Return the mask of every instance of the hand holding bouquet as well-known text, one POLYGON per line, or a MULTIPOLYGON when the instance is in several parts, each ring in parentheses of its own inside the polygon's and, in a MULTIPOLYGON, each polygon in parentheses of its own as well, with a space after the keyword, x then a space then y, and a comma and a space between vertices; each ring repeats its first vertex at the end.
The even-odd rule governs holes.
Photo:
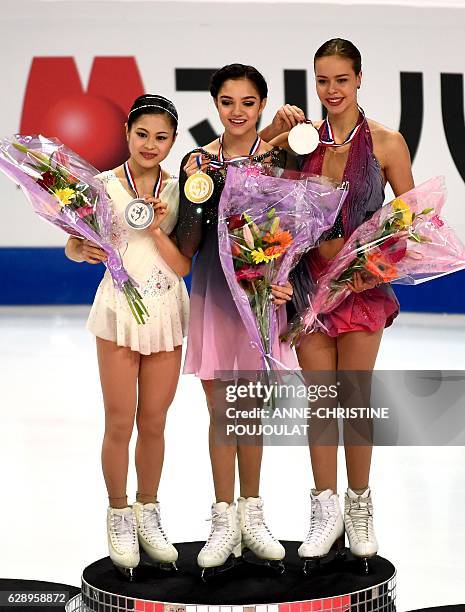
POLYGON ((133 315, 139 324, 144 324, 148 313, 134 283, 130 278, 124 268, 118 248, 119 237, 114 233, 115 221, 113 217, 111 203, 102 184, 95 176, 98 171, 57 140, 38 136, 18 136, 13 139, 0 140, 0 170, 21 187, 36 213, 42 218, 70 234, 90 241, 96 244, 109 255, 105 264, 109 271, 116 287, 123 292, 133 315))
POLYGON ((296 343, 301 334, 308 333, 324 326, 319 316, 332 312, 349 294, 356 274, 365 282, 408 284, 417 284, 465 268, 465 247, 453 231, 440 216, 446 197, 443 177, 436 177, 385 205, 355 231, 321 277, 317 281, 313 295, 308 295, 308 307, 291 322, 283 339, 296 343))

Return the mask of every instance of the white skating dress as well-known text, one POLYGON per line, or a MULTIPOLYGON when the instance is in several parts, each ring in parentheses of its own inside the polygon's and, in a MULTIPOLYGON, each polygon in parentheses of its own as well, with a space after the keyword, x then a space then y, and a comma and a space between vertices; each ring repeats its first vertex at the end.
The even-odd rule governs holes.
MULTIPOLYGON (((110 274, 107 270, 97 290, 86 328, 99 338, 112 341, 121 346, 125 346, 144 355, 164 351, 171 351, 182 343, 188 327, 189 299, 183 279, 174 272, 163 260, 152 237, 144 230, 134 230, 128 227, 124 230, 127 244, 120 249, 125 269, 137 285, 149 314, 144 325, 139 325, 134 318, 124 295, 114 285, 110 274)), ((179 188, 177 179, 169 178, 160 194, 160 198, 167 204, 167 215, 160 226, 169 235, 177 222, 179 200, 179 188)), ((113 171, 102 172, 98 177, 104 183, 108 195, 112 200, 118 214, 123 218, 126 206, 133 199, 113 171)))

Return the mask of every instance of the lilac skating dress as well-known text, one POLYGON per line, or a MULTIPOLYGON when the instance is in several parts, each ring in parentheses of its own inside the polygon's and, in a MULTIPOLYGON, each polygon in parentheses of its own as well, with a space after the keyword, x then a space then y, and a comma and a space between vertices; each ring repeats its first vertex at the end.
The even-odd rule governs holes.
MULTIPOLYGON (((346 241, 352 232, 382 206, 384 201, 384 181, 379 163, 373 153, 373 143, 367 120, 363 117, 363 125, 351 143, 342 181, 349 181, 349 192, 334 227, 329 230, 323 240, 344 237, 346 241)), ((359 293, 353 292, 335 309, 321 318, 325 333, 333 337, 345 332, 358 331, 375 331, 390 325, 399 312, 399 303, 390 285, 385 284, 359 293)), ((307 295, 312 292, 319 278, 327 271, 330 261, 322 257, 317 248, 313 248, 300 262, 290 278, 294 288, 293 305, 288 311, 289 317, 293 314, 292 310, 299 312, 308 305, 307 295)), ((325 146, 319 145, 315 151, 303 158, 302 172, 321 175, 326 150, 325 146)), ((321 139, 327 139, 326 124, 324 121, 319 130, 321 139)))
MULTIPOLYGON (((259 351, 251 346, 250 339, 236 306, 227 283, 220 260, 218 242, 218 205, 225 181, 226 170, 209 168, 207 172, 214 180, 214 192, 208 201, 201 205, 191 203, 184 195, 184 187, 187 177, 183 169, 191 152, 182 159, 179 180, 180 194, 179 217, 176 232, 178 246, 182 253, 191 258, 197 253, 193 269, 190 299, 190 318, 184 374, 193 373, 203 380, 221 379, 228 380, 227 372, 241 371, 257 371, 262 369, 262 362, 259 351)), ((253 161, 267 163, 283 168, 289 165, 295 168, 295 159, 278 147, 271 151, 254 157, 253 161)), ((296 357, 289 345, 280 342, 277 338, 273 350, 274 356, 290 370, 298 368, 296 357)), ((284 331, 287 323, 286 309, 282 306, 278 311, 279 330, 284 331)), ((216 161, 218 157, 200 148, 194 150, 216 161)))

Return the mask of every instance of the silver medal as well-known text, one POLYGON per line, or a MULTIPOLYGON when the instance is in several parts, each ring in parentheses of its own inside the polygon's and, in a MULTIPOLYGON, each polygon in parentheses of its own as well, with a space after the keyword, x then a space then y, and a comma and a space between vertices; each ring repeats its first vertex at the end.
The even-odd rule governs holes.
POLYGON ((310 123, 302 123, 293 127, 288 134, 288 143, 290 147, 296 154, 301 155, 309 154, 317 148, 320 141, 320 137, 316 128, 310 123))
POLYGON ((125 220, 128 226, 137 230, 142 230, 147 228, 152 222, 154 218, 154 211, 152 205, 148 204, 143 198, 137 198, 129 202, 125 210, 125 220))

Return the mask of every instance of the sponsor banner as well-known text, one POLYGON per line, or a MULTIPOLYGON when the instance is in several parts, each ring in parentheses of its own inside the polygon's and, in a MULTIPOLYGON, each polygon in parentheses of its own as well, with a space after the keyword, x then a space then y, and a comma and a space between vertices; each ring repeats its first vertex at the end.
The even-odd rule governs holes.
MULTIPOLYGON (((0 135, 7 136, 19 131, 59 137, 102 171, 125 161, 126 151, 123 125, 133 99, 144 92, 159 93, 174 100, 180 115, 179 136, 164 167, 177 174, 181 157, 194 146, 208 142, 220 133, 221 126, 207 88, 213 69, 235 61, 255 65, 267 77, 270 93, 262 124, 270 122, 276 109, 285 102, 300 105, 313 120, 323 116, 314 88, 312 57, 319 44, 335 36, 349 38, 361 49, 363 60, 363 82, 359 101, 369 117, 402 132, 410 148, 416 183, 438 174, 446 175, 449 196, 444 215, 465 240, 465 144, 463 81, 463 58, 465 51, 465 9, 453 8, 417 8, 398 6, 355 6, 299 3, 297 21, 294 11, 282 10, 280 3, 248 4, 246 13, 234 3, 158 2, 36 2, 26 0, 20 4, 8 1, 0 19, 3 27, 0 48, 4 59, 0 79, 4 93, 0 123, 0 135), (234 45, 237 36, 254 41, 254 46, 234 45), (141 28, 154 35, 141 35, 141 28)), ((0 248, 63 247, 66 236, 35 218, 21 193, 4 177, 0 175, 0 195, 4 217, 0 226, 0 248)), ((414 310, 449 311, 440 290, 420 294, 418 288, 407 287, 401 292, 409 295, 406 306, 414 310)), ((465 312, 464 291, 459 297, 450 295, 450 311, 465 312)))

